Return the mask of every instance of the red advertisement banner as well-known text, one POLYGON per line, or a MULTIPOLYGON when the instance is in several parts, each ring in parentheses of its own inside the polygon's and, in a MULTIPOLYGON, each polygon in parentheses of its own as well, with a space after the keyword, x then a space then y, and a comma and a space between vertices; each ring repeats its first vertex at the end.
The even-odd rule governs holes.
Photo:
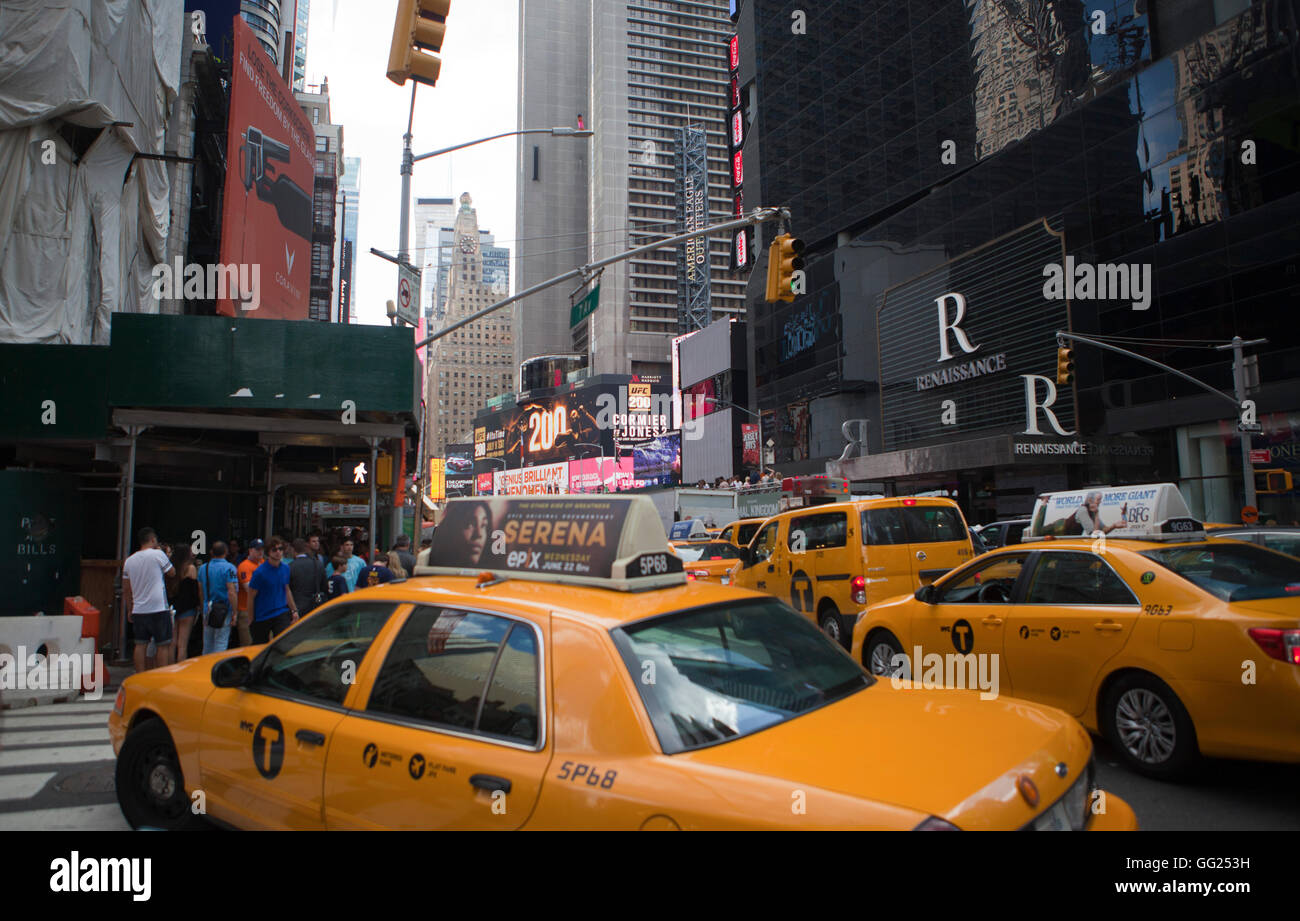
POLYGON ((747 467, 760 467, 759 441, 760 437, 758 424, 744 423, 741 425, 742 435, 742 464, 747 467))
POLYGON ((314 132, 301 108, 245 21, 234 19, 234 49, 221 248, 223 266, 252 266, 255 292, 241 292, 243 303, 228 298, 217 301, 219 314, 276 319, 307 319, 308 313, 313 218, 314 132))

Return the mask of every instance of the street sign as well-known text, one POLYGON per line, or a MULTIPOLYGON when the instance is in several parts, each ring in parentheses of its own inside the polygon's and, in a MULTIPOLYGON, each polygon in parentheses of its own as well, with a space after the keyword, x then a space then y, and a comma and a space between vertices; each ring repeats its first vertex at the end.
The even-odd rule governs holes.
POLYGON ((1268 464, 1271 460, 1270 449, 1265 448, 1261 449, 1250 449, 1250 462, 1253 464, 1268 464))
POLYGON ((597 308, 599 299, 600 286, 598 282, 588 294, 571 307, 570 328, 576 326, 594 312, 597 308))
POLYGON ((1239 423, 1237 427, 1239 432, 1243 433, 1254 434, 1262 433, 1262 425, 1258 423, 1239 423))
POLYGON ((417 326, 419 321, 420 305, 420 284, 421 274, 419 270, 398 264, 399 276, 396 304, 398 318, 412 326, 417 326))

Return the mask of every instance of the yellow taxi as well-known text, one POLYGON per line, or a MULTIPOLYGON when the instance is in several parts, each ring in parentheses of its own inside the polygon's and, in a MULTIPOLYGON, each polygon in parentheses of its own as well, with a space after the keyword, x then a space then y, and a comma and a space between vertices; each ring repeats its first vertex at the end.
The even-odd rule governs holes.
POLYGON ((767 520, 766 516, 740 519, 724 527, 718 536, 719 540, 730 542, 737 546, 747 546, 758 529, 767 520))
POLYGON ((690 554, 695 559, 688 559, 684 556, 685 573, 688 581, 713 582, 724 585, 731 585, 742 564, 744 553, 742 549, 729 542, 718 540, 705 543, 697 548, 689 548, 699 552, 690 554))
POLYGON ((133 827, 183 828, 196 823, 195 802, 218 824, 250 829, 1134 829, 1133 810, 1118 797, 1093 790, 1092 742, 1077 721, 1053 708, 953 691, 926 690, 876 679, 777 598, 713 584, 686 583, 679 561, 667 551, 654 507, 647 497, 539 496, 453 500, 416 577, 350 593, 322 606, 265 646, 214 654, 126 678, 110 720, 120 806, 133 827))
POLYGON ((1176 777, 1202 755, 1290 762, 1300 761, 1300 561, 1265 548, 1231 540, 1209 540, 1193 518, 1151 516, 1153 502, 1135 498, 1152 487, 1126 487, 1105 492, 1105 506, 1123 507, 1107 525, 1097 514, 1097 502, 1081 493, 1068 497, 1062 507, 1094 505, 1089 521, 1099 526, 1087 537, 1053 536, 1051 518, 1022 544, 989 552, 927 587, 872 608, 861 617, 853 633, 852 655, 876 675, 911 674, 931 656, 997 657, 1002 693, 1058 707, 1109 739, 1124 760, 1136 771, 1159 778, 1176 777))
POLYGON ((974 557, 969 531, 958 505, 948 498, 904 497, 841 501, 789 509, 767 519, 751 540, 743 567, 737 573, 735 584, 782 597, 847 649, 860 612, 869 606, 929 582, 974 557))

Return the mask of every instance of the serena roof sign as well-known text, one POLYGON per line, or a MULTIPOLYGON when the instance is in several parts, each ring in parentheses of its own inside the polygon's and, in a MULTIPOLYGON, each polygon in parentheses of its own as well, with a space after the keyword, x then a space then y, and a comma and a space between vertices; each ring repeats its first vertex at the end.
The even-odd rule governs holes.
POLYGON ((557 583, 584 584, 624 591, 637 591, 686 583, 681 560, 670 552, 657 510, 649 498, 642 496, 619 497, 573 495, 451 499, 436 531, 426 562, 416 566, 414 575, 474 575, 486 571, 509 577, 557 583))
POLYGON ((1184 499, 1174 483, 1116 487, 1100 486, 1065 492, 1043 494, 1037 499, 1030 527, 1021 538, 1023 542, 1060 537, 1093 537, 1103 533, 1112 539, 1173 540, 1204 539, 1204 525, 1192 517, 1184 499))

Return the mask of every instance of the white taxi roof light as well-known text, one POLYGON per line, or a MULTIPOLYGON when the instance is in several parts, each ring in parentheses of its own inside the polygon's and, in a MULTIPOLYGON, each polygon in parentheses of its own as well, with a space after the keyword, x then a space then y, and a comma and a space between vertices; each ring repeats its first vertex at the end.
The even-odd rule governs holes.
POLYGON ((1205 539, 1204 523, 1192 517, 1184 498, 1174 483, 1160 483, 1117 487, 1101 486, 1040 495, 1035 505, 1030 524, 1022 536, 1022 542, 1074 537, 1093 538, 1100 531, 1108 540, 1125 539, 1187 541, 1205 539))
POLYGON ((442 522, 434 533, 432 546, 418 556, 414 576, 445 575, 536 580, 556 584, 588 585, 620 591, 639 591, 686 583, 681 557, 671 553, 656 506, 648 496, 568 495, 507 496, 449 499, 442 522))

